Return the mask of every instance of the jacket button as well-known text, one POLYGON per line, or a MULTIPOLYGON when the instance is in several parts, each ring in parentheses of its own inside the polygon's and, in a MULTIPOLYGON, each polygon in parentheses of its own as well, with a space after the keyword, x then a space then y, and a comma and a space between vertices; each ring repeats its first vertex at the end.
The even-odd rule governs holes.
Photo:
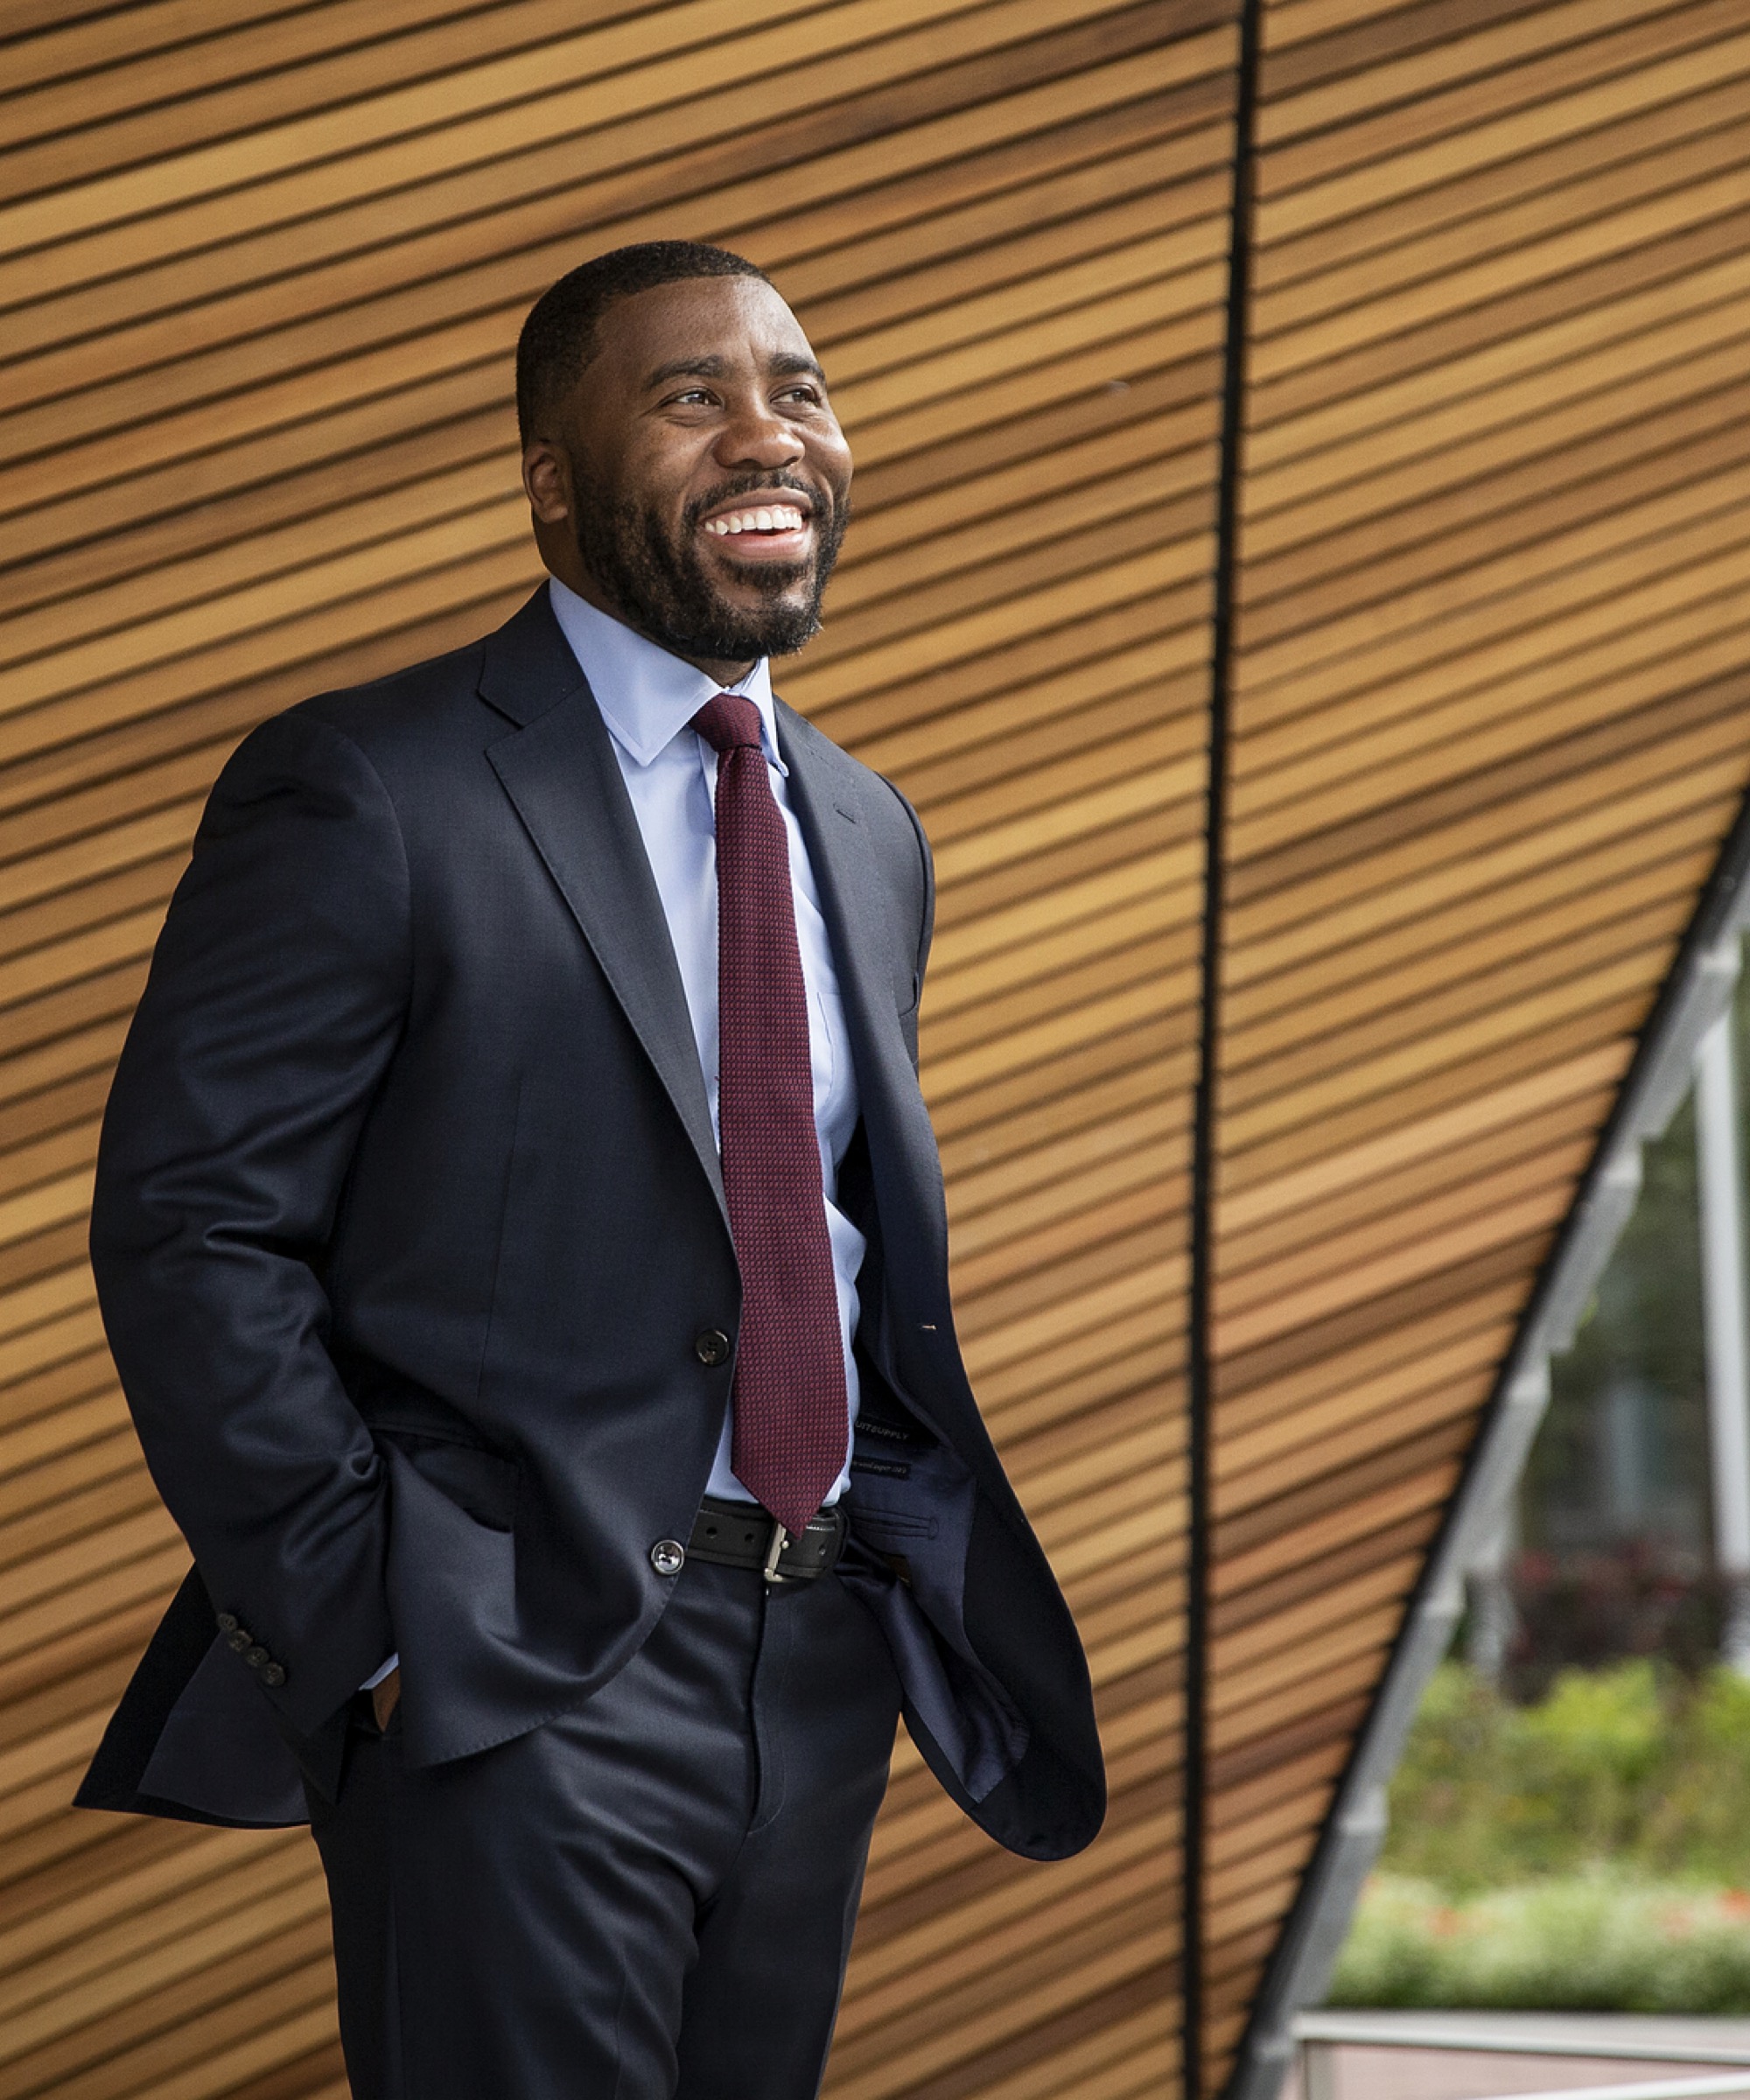
POLYGON ((684 1564, 686 1552, 679 1542, 672 1539, 662 1539, 656 1542, 650 1550, 650 1562, 659 1576, 668 1577, 677 1574, 684 1564))
POLYGON ((695 1339, 694 1352, 699 1362, 708 1367, 718 1368, 728 1361, 732 1352, 732 1346, 728 1336, 720 1330, 707 1329, 700 1332, 695 1339))
POLYGON ((227 1612, 217 1614, 217 1626, 221 1634, 228 1634, 239 1631, 240 1622, 235 1614, 227 1612))
POLYGON ((277 1689, 286 1682, 286 1673, 283 1666, 276 1662, 269 1663, 262 1671, 262 1682, 270 1687, 277 1689))
POLYGON ((238 1654, 243 1654, 254 1645, 254 1636, 247 1628, 234 1625, 224 1635, 228 1647, 238 1654))
POLYGON ((248 1648, 242 1658, 250 1669, 260 1670, 270 1659, 269 1651, 257 1644, 248 1648))

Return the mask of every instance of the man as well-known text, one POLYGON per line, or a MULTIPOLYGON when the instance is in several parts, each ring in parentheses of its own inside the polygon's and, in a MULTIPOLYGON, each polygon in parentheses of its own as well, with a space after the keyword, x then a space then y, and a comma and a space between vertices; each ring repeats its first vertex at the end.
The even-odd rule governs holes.
POLYGON ((247 738, 216 786, 116 1080, 100 1160, 92 1248, 108 1328, 150 1466, 197 1560, 120 1708, 79 1797, 85 1804, 259 1826, 312 1818, 332 1889, 344 2044, 355 2093, 391 2100, 804 2100, 818 2088, 898 1710, 951 1795, 1004 1844, 1051 1858, 1089 1842, 1104 1803, 1085 1668, 1067 1611, 979 1424, 950 1324, 939 1166, 914 1076, 915 1018, 933 911, 928 848, 904 798, 771 698, 765 659, 808 638, 846 520, 851 462, 806 336, 763 274, 721 249, 665 242, 616 251, 563 278, 533 309, 518 350, 525 481, 550 584, 486 641, 370 687, 305 703, 247 738))

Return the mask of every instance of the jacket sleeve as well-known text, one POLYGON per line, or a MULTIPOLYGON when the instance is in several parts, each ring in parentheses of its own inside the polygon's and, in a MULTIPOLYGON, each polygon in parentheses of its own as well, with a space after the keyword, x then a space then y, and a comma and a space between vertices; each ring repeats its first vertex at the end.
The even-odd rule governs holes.
POLYGON ((333 1712, 394 1647, 384 1598, 386 1494, 382 1460, 332 1362, 322 1265, 360 1130, 402 1027, 410 982, 410 913, 406 857, 391 799, 362 752, 340 732, 303 710, 272 721, 245 741, 215 786, 168 918, 112 1089, 100 1149, 92 1227, 92 1257, 107 1332, 154 1480, 190 1544, 214 1606, 251 1634, 255 1672, 296 1733, 309 1734, 333 1712))

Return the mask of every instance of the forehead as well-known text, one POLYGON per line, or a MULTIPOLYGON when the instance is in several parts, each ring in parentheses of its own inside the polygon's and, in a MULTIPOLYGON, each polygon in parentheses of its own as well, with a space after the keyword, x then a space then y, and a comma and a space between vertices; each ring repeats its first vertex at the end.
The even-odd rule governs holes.
POLYGON ((685 280, 649 289, 617 300, 601 318, 595 378, 612 376, 626 385, 642 386, 653 373, 682 360, 718 360, 764 366, 778 356, 812 356, 807 338, 782 297, 761 279, 738 276, 685 280))

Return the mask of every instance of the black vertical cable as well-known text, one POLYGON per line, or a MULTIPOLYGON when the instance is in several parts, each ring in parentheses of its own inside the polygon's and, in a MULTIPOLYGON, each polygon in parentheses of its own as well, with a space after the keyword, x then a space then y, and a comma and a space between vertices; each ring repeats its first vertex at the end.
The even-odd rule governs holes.
POLYGON ((1213 1283, 1222 959, 1225 914, 1229 739, 1241 463, 1251 294, 1256 156, 1256 115, 1262 0, 1242 0, 1235 117, 1235 147, 1214 550, 1199 1056, 1193 1112, 1188 1295, 1187 1397, 1188 1516, 1183 1865, 1183 2068, 1186 2100, 1202 2100, 1204 2066, 1203 1910, 1206 1878, 1204 1810, 1207 1722, 1213 1283))

